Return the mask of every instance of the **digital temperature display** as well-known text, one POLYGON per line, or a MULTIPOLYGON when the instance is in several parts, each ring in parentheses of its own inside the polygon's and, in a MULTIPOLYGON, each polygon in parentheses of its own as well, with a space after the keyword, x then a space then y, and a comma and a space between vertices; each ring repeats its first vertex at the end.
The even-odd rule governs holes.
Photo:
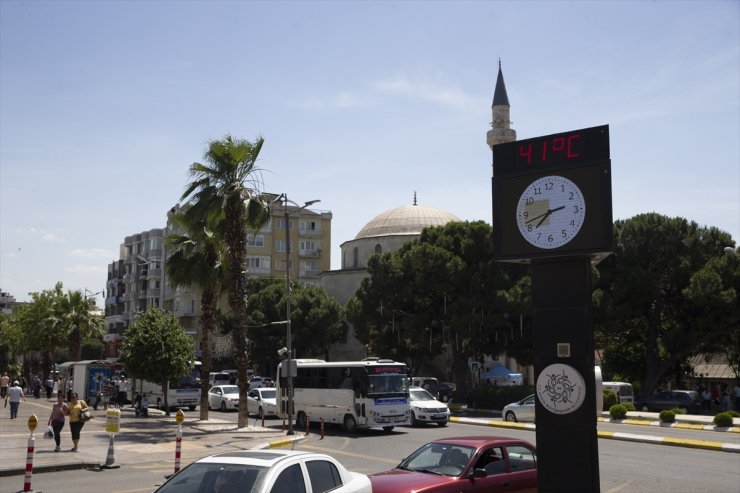
POLYGON ((559 167, 588 163, 605 159, 609 159, 609 125, 600 126, 496 145, 493 149, 493 158, 494 176, 551 169, 559 167))

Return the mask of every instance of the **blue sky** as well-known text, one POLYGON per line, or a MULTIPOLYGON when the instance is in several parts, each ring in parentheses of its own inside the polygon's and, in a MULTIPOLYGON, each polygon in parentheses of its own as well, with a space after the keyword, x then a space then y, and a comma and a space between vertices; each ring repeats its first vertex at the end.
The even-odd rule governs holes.
POLYGON ((646 211, 682 217, 729 232, 736 242, 740 236, 740 1, 411 2, 65 1, 0 1, 0 288, 21 300, 62 280, 66 289, 102 290, 109 262, 119 258, 119 246, 126 236, 166 225, 166 211, 177 202, 187 182, 187 166, 201 159, 209 141, 229 133, 243 139, 266 138, 260 161, 265 192, 286 193, 295 202, 322 199, 316 207, 332 212, 332 269, 340 266, 339 244, 353 238, 368 221, 385 210, 412 203, 415 190, 420 204, 446 209, 464 220, 491 220, 491 154, 485 141, 499 56, 502 61, 515 130, 519 139, 605 124, 610 124, 614 219, 625 219, 646 211))

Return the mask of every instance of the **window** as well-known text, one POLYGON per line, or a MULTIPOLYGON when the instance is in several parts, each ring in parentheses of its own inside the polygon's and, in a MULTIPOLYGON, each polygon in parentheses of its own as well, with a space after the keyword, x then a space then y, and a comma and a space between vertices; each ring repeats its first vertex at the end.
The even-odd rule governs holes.
POLYGON ((382 252, 382 248, 380 244, 376 244, 374 249, 374 253, 379 254, 383 253, 382 252))
MULTIPOLYGON (((284 231, 285 229, 285 223, 284 219, 276 219, 275 224, 275 229, 284 231)), ((288 225, 288 230, 292 229, 292 221, 289 220, 288 225)))
POLYGON ((264 247, 264 235, 258 235, 248 234, 247 237, 247 245, 251 247, 264 247))
POLYGON ((281 472, 270 491, 270 493, 306 493, 306 488, 304 478, 299 464, 294 464, 281 472))
POLYGON ((270 257, 256 256, 248 256, 247 261, 247 265, 248 269, 254 270, 265 269, 269 269, 270 265, 270 257))
MULTIPOLYGON (((285 252, 286 250, 286 243, 284 239, 280 239, 276 240, 276 251, 279 252, 285 252)), ((292 252, 292 247, 291 250, 292 252)))
POLYGON ((529 448, 517 445, 508 447, 508 453, 510 466, 512 472, 531 469, 536 469, 536 458, 534 452, 529 448))
POLYGON ((340 474, 334 464, 328 461, 318 460, 306 462, 313 493, 323 493, 328 492, 342 485, 340 474))
POLYGON ((358 248, 356 247, 354 247, 353 252, 353 267, 356 268, 359 266, 359 255, 358 248))
POLYGON ((317 227, 317 225, 315 221, 307 220, 301 220, 300 223, 300 231, 309 232, 316 231, 317 227))

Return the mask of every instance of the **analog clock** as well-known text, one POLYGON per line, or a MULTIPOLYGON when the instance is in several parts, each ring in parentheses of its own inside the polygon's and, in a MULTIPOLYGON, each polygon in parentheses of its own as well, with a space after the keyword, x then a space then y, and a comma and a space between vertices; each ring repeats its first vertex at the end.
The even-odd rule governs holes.
POLYGON ((527 186, 519 199, 516 211, 516 223, 521 234, 528 242, 536 247, 544 249, 553 249, 564 245, 571 241, 579 232, 584 222, 586 211, 584 196, 576 184, 570 180, 561 176, 552 175, 538 178, 527 186))

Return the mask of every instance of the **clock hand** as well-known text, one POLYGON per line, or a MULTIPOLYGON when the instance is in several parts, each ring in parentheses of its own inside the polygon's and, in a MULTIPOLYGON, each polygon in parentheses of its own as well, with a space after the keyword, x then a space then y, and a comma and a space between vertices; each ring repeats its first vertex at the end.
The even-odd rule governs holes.
POLYGON ((535 217, 525 221, 525 224, 529 224, 529 223, 534 221, 544 216, 546 216, 550 214, 551 213, 548 209, 548 211, 535 217))
POLYGON ((539 227, 552 213, 563 209, 565 208, 565 206, 561 206, 559 207, 554 209, 550 209, 546 212, 542 218, 537 224, 535 227, 535 229, 539 227))

